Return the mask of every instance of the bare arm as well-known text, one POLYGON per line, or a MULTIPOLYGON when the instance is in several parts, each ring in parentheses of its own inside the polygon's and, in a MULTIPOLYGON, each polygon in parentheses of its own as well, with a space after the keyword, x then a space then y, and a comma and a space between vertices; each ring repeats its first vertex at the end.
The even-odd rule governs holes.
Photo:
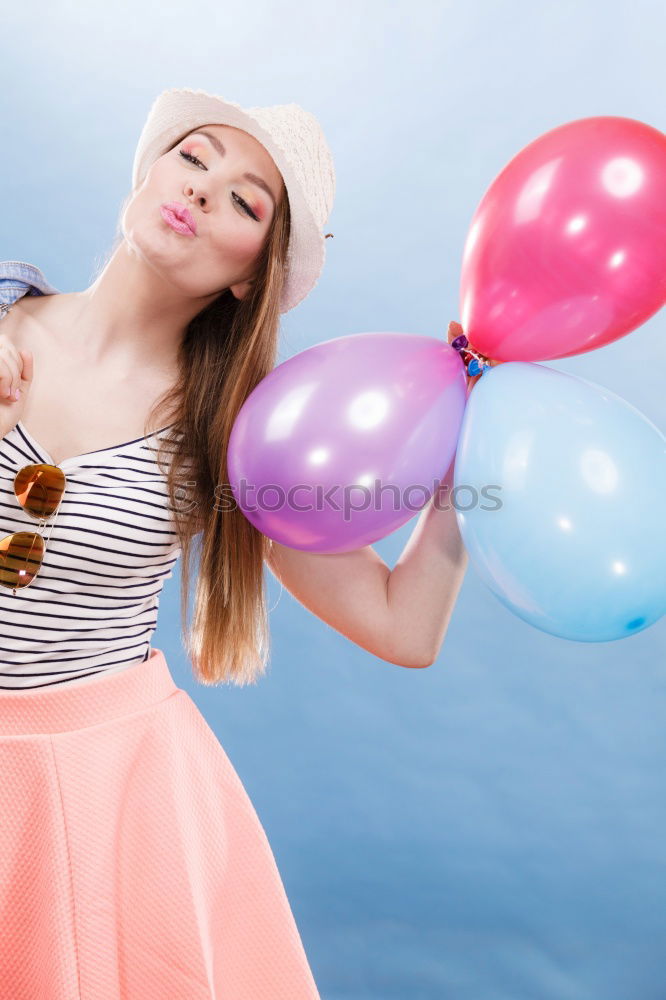
MULTIPOLYGON (((405 667, 431 666, 439 654, 467 567, 468 557, 461 538, 451 500, 454 459, 432 497, 420 513, 414 530, 392 571, 371 546, 341 554, 327 555, 307 553, 274 543, 268 565, 283 584, 304 606, 349 639, 380 658, 405 667)), ((464 331, 460 323, 450 321, 446 335, 449 344, 464 331)), ((467 376, 468 395, 478 380, 480 376, 467 376)), ((490 360, 491 365, 503 363, 490 360)))
POLYGON ((388 601, 394 630, 406 637, 408 642, 420 650, 421 659, 428 665, 432 664, 439 654, 467 567, 468 557, 459 532, 451 497, 453 485, 453 461, 430 501, 420 513, 415 527, 388 580, 388 601))
POLYGON ((267 562, 272 572, 303 605, 350 640, 382 659, 406 667, 430 666, 438 656, 466 569, 467 557, 458 531, 454 510, 437 509, 436 502, 443 508, 450 499, 444 488, 451 484, 452 464, 438 489, 420 513, 417 524, 392 572, 371 545, 338 555, 310 553, 290 548, 274 542, 267 562))

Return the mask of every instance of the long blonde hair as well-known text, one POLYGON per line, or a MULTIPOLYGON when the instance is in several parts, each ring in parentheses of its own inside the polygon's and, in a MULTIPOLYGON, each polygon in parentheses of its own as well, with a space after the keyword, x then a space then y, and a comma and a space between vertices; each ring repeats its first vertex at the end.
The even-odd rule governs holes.
MULTIPOLYGON (((276 365, 280 328, 280 305, 290 228, 289 202, 284 184, 267 236, 257 261, 257 271, 249 293, 239 301, 228 288, 190 321, 179 349, 177 382, 152 406, 143 433, 160 426, 155 414, 166 412, 173 425, 159 440, 154 455, 167 479, 169 502, 181 550, 181 639, 198 681, 206 686, 228 681, 239 686, 256 682, 266 670, 271 649, 263 564, 272 542, 248 520, 233 499, 227 473, 227 448, 237 413, 252 390, 276 365), (198 555, 199 561, 192 623, 188 622, 191 564, 198 555), (182 497, 182 483, 187 483, 186 497, 182 497)), ((123 240, 119 221, 114 248, 123 240)))

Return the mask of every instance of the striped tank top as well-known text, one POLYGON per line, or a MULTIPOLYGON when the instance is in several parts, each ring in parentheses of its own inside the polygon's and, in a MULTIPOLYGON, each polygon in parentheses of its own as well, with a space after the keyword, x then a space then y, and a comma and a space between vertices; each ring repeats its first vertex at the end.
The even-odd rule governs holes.
POLYGON ((30 585, 15 592, 0 585, 0 689, 35 688, 92 678, 101 672, 114 673, 149 658, 150 640, 156 626, 160 594, 164 581, 170 578, 180 550, 168 500, 166 477, 155 461, 158 440, 172 425, 138 439, 64 460, 59 465, 66 477, 65 493, 55 514, 43 525, 26 513, 14 494, 14 475, 28 463, 56 464, 20 422, 0 441, 0 539, 16 531, 38 531, 46 542, 43 564, 30 585))

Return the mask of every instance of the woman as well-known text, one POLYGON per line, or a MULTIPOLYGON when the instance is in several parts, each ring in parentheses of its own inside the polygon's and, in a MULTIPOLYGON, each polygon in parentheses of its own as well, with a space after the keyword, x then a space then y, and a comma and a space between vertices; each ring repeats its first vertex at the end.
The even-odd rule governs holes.
POLYGON ((162 651, 150 647, 161 587, 182 552, 181 615, 186 622, 191 556, 199 554, 193 623, 182 635, 200 683, 255 683, 267 666, 268 644, 263 562, 305 606, 356 643, 391 663, 414 667, 430 665, 438 654, 467 562, 447 493, 452 469, 421 516, 398 565, 391 571, 370 546, 346 554, 316 555, 269 542, 236 508, 213 502, 226 485, 227 442, 238 411, 253 388, 276 364, 280 314, 299 304, 319 279, 335 183, 331 154, 316 119, 295 104, 247 109, 198 89, 163 92, 152 105, 136 150, 131 194, 123 206, 116 245, 97 279, 83 292, 59 293, 34 266, 12 261, 0 266, 5 308, 0 334, 0 635, 1 893, 0 980, 8 997, 96 1000, 223 997, 233 1000, 302 1000, 319 996, 270 846, 253 806, 225 752, 187 693, 176 687, 162 651))

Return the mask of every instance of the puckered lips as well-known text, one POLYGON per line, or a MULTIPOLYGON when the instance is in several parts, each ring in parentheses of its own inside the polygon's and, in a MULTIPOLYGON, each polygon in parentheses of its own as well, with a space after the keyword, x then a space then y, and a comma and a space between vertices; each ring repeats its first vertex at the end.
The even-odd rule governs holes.
POLYGON ((183 235, 196 236, 196 223, 190 211, 183 205, 177 202, 170 202, 164 203, 160 206, 160 211, 164 220, 176 231, 183 235))

